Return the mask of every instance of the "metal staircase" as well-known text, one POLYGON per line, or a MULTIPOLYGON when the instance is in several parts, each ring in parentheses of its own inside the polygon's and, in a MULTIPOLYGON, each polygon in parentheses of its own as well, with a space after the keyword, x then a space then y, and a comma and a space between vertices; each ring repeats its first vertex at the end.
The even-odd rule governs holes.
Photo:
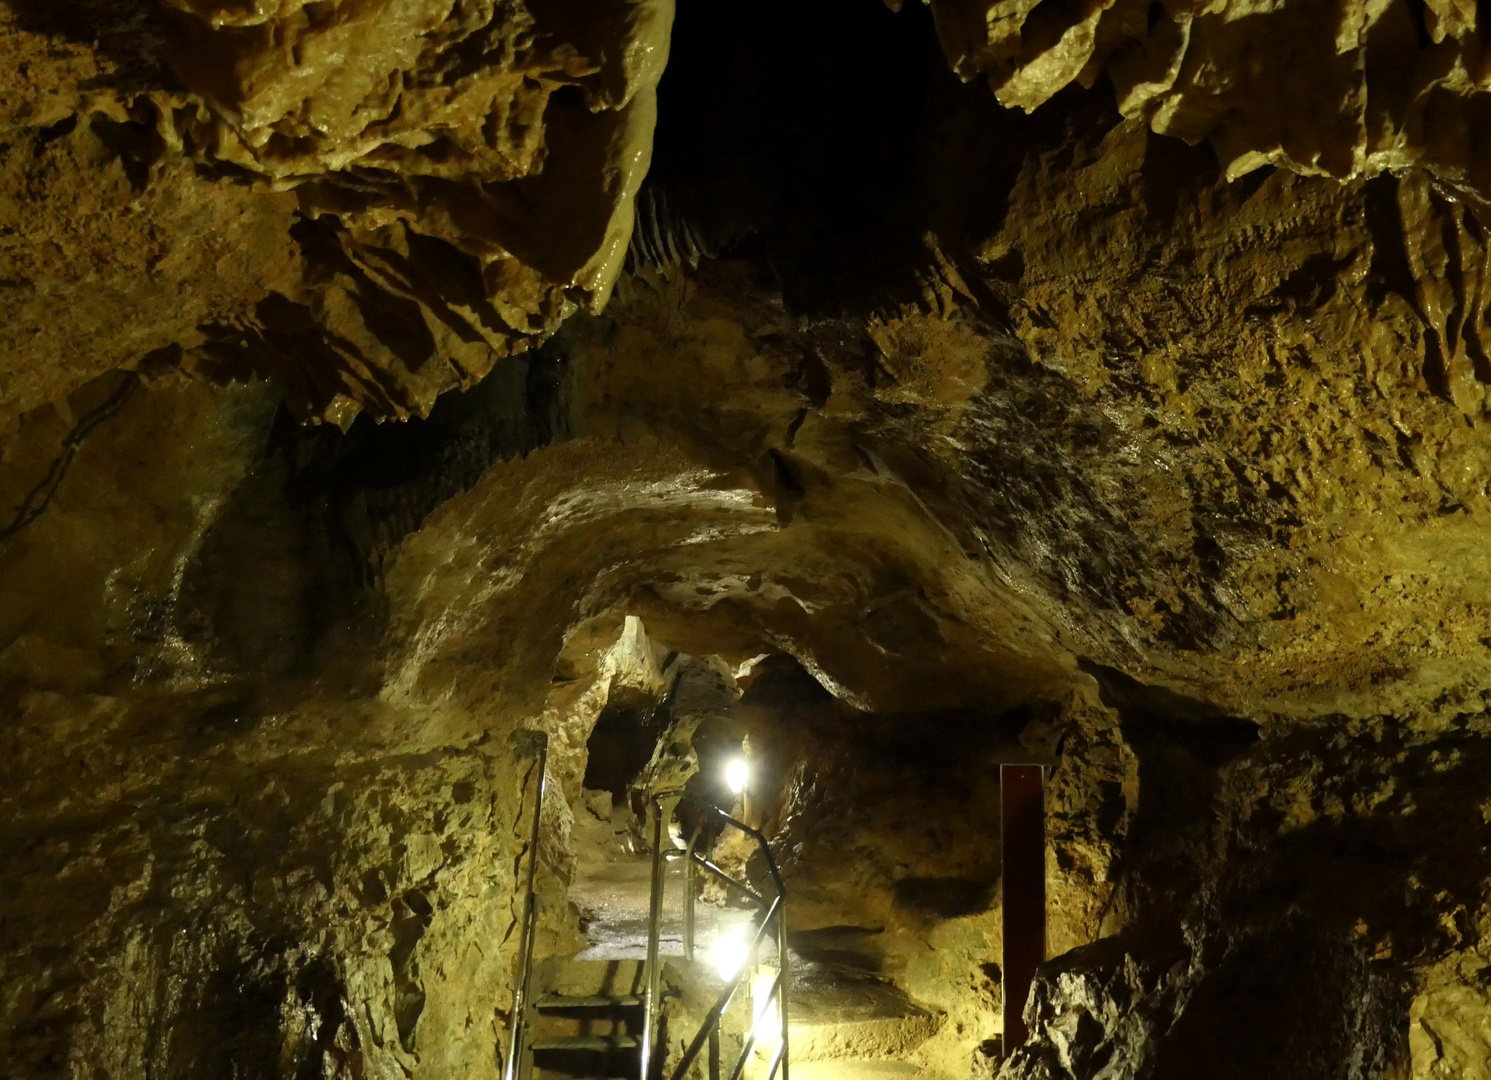
POLYGON ((536 927, 535 880, 539 842, 539 826, 546 789, 547 739, 540 734, 536 747, 537 777, 521 921, 520 952, 503 1080, 531 1080, 536 1067, 574 1077, 645 1080, 685 1080, 702 1062, 707 1070, 699 1080, 741 1080, 763 1035, 781 1040, 768 1066, 751 1080, 789 1080, 789 1064, 785 890, 775 859, 763 834, 716 808, 722 821, 754 841, 770 873, 774 894, 769 898, 730 875, 696 849, 697 831, 685 851, 664 849, 664 814, 655 802, 651 816, 651 883, 645 960, 638 964, 552 960, 544 962, 544 981, 555 988, 534 999, 536 927), (697 1031, 678 1053, 670 1055, 660 1039, 663 991, 660 946, 666 859, 684 860, 683 963, 694 964, 694 910, 699 869, 719 879, 756 909, 746 958, 710 1005, 697 1031), (775 948, 776 972, 769 989, 752 1001, 753 1018, 728 1069, 723 1068, 721 1035, 732 1004, 761 968, 761 953, 768 940, 775 948))

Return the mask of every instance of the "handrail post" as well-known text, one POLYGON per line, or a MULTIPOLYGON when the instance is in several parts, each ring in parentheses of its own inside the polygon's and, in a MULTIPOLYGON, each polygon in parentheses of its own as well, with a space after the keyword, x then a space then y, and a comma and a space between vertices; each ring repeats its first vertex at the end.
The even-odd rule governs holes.
MULTIPOLYGON (((758 892, 733 878, 695 850, 698 832, 691 839, 685 856, 687 881, 695 862, 738 889, 765 911, 750 942, 748 960, 751 971, 759 961, 759 950, 766 935, 774 930, 778 956, 778 975, 766 1002, 775 997, 779 1011, 781 1042, 766 1080, 776 1080, 779 1067, 782 1080, 789 1080, 789 1008, 787 1000, 790 969, 786 915, 786 888, 765 834, 717 808, 713 809, 719 817, 755 841, 765 861, 778 895, 768 904, 758 892)), ((708 1041, 709 1051, 709 1080, 722 1080, 719 1056, 719 1023, 747 972, 745 964, 728 983, 672 1070, 669 1080, 683 1080, 708 1041)), ((743 1050, 731 1070, 727 1080, 739 1080, 757 1039, 755 1027, 766 1011, 756 1014, 752 1005, 752 1028, 743 1050)), ((654 947, 659 919, 661 888, 655 861, 653 927, 649 939, 649 962, 655 962, 654 947)), ((656 984, 649 980, 647 1030, 650 1036, 653 1020, 651 1003, 656 984)), ((685 905, 686 935, 690 937, 688 904, 685 905)), ((660 848, 660 833, 655 824, 655 850, 660 848)), ((642 1080, 655 1080, 644 1074, 642 1080)))
MULTIPOLYGON (((714 1003, 699 1030, 684 1052, 682 1057, 673 1069, 670 1080, 683 1080, 687 1072, 702 1051, 706 1040, 713 1030, 718 1027, 722 1016, 740 987, 745 975, 743 965, 730 980, 714 1003)), ((783 904, 783 897, 778 896, 763 916, 749 945, 749 951, 754 952, 772 924, 772 920, 783 904)))
POLYGON ((640 1050, 640 1080, 651 1080, 652 1061, 657 1022, 656 1013, 657 998, 660 981, 659 948, 663 900, 664 866, 662 842, 664 809, 660 801, 654 797, 651 802, 653 820, 652 837, 653 860, 652 865, 648 937, 644 973, 645 984, 644 999, 644 1024, 640 1050))
POLYGON ((684 898, 683 921, 683 944, 685 960, 693 963, 695 948, 695 871, 694 853, 702 827, 696 827, 691 836, 684 857, 684 898))
POLYGON ((777 924, 778 978, 777 1003, 779 1009, 781 1030, 779 1055, 780 1069, 782 1080, 789 1080, 789 1036, 788 989, 789 969, 785 895, 776 913, 777 924))
POLYGON ((539 846, 542 809, 546 789, 548 742, 546 733, 537 733, 541 739, 537 765, 538 779, 528 856, 527 876, 523 902, 519 973, 515 983, 510 1023, 508 1055, 504 1067, 503 1080, 520 1080, 519 1061, 524 1053, 524 1032, 529 1004, 536 933, 535 877, 539 846))

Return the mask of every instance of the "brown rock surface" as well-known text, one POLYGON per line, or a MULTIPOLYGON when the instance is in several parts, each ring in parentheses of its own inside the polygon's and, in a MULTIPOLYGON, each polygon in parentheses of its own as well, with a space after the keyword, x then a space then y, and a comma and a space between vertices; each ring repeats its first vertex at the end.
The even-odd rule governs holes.
POLYGON ((1458 3, 1213 3, 1144 4, 1128 0, 1084 4, 992 3, 987 0, 927 0, 935 15, 942 48, 954 70, 967 79, 984 76, 1002 104, 1031 112, 1073 83, 1090 88, 1104 78, 1112 82, 1121 114, 1191 144, 1210 141, 1230 180, 1270 163, 1299 173, 1348 179, 1418 166, 1461 196, 1484 205, 1491 176, 1476 147, 1485 139, 1487 67, 1480 12, 1458 3))
POLYGON ((1050 952, 1028 1009, 1034 1039, 1001 1065, 1007 1078, 1267 1076, 1356 1080, 1478 1075, 1487 1050, 1489 605, 1486 305, 1477 13, 1450 6, 1194 8, 766 4, 740 11, 646 3, 0 3, 0 462, 0 880, 0 1056, 16 1075, 496 1076, 508 1017, 532 766, 515 733, 546 731, 553 756, 540 879, 545 950, 578 947, 565 890, 582 849, 588 739, 606 708, 650 708, 668 650, 718 658, 736 671, 760 780, 757 809, 787 872, 799 952, 907 1006, 898 1036, 839 1040, 956 1080, 996 1073, 1000 851, 995 766, 1013 754, 1048 760, 1050 952))
POLYGON ((61 6, 19 0, 0 6, 0 55, 6 59, 0 104, 5 166, 5 324, 20 360, 0 393, 9 410, 25 410, 111 368, 130 367, 157 350, 218 380, 257 374, 280 382, 301 419, 328 418, 344 425, 364 407, 380 418, 427 412, 437 393, 482 377, 496 361, 541 338, 577 307, 603 305, 620 267, 631 230, 633 197, 647 166, 655 111, 654 90, 667 55, 672 0, 616 0, 580 16, 561 5, 414 3, 83 3, 61 6), (89 295, 70 320, 56 319, 58 296, 89 295), (110 331, 121 325, 142 327, 122 340, 110 331))

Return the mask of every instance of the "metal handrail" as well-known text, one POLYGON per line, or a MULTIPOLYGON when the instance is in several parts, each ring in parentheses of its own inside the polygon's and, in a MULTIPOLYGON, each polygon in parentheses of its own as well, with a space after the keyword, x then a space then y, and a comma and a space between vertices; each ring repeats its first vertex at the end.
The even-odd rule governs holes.
MULTIPOLYGON (((709 1011, 702 1025, 671 1075, 669 1080, 680 1080, 696 1060, 712 1030, 717 1028, 720 1021, 749 969, 750 965, 743 964, 726 986, 709 1011)), ((775 898, 758 926, 750 948, 750 955, 754 955, 764 937, 773 917, 777 915, 783 903, 783 898, 775 898)))
MULTIPOLYGON (((757 1041, 757 1037, 754 1026, 754 1021, 765 1015, 766 1010, 777 997, 782 988, 780 970, 760 1009, 753 1021, 753 1026, 732 1070, 729 1080, 738 1080, 757 1041)), ((775 1074, 775 1062, 772 1073, 775 1074)))
MULTIPOLYGON (((729 1080, 738 1080, 756 1043, 754 1024, 775 1000, 780 1011, 781 1041, 766 1080, 774 1080, 780 1068, 783 1080, 789 1080, 788 953, 785 910, 786 889, 765 835, 722 810, 712 807, 717 816, 754 840, 764 857, 777 894, 769 903, 759 892, 738 881, 696 850, 692 841, 684 856, 744 893, 763 911, 748 953, 754 959, 768 930, 775 923, 779 972, 753 1023, 753 1029, 729 1074, 729 1080)), ((654 800, 654 886, 648 944, 646 1009, 642 1050, 642 1080, 651 1080, 652 1042, 657 1027, 655 1013, 660 966, 657 961, 662 902, 661 811, 654 800)), ((707 1043, 711 1052, 710 1080, 719 1080, 719 1024, 752 964, 745 964, 732 978, 711 1009, 668 1080, 682 1080, 707 1043)), ((685 926, 691 925, 692 881, 685 899, 685 926)))
MULTIPOLYGON (((754 1024, 774 1001, 779 1005, 782 1038, 766 1080, 775 1080, 779 1067, 783 1080, 789 1080, 788 1026, 788 951, 785 913, 786 889, 765 835, 717 807, 710 807, 726 823, 754 839, 764 857, 777 894, 769 903, 761 893, 735 878, 697 850, 698 829, 681 856, 686 859, 685 953, 692 958, 694 888, 693 867, 700 866, 748 897, 760 909, 764 909, 747 954, 753 961, 740 967, 713 1006, 669 1080, 682 1080, 708 1042, 710 1053, 710 1080, 720 1080, 719 1043, 720 1021, 750 969, 767 932, 775 924, 779 972, 753 1021, 753 1028, 727 1079, 739 1080, 757 1041, 754 1024)), ((531 734, 538 740, 537 781, 523 901, 518 974, 514 986, 507 1059, 504 1064, 503 1080, 521 1080, 527 1074, 520 1064, 526 1054, 525 1039, 531 1005, 531 987, 537 927, 535 880, 538 860, 542 811, 547 785, 548 735, 534 730, 531 734)), ((659 957, 665 857, 662 842, 664 823, 660 802, 653 798, 652 842, 653 854, 648 940, 645 965, 644 1028, 640 1048, 641 1080, 652 1080, 661 972, 659 957)))
POLYGON ((657 1006, 661 969, 659 962, 659 951, 664 882, 664 856, 662 848, 663 814, 661 805, 655 797, 651 802, 652 818, 652 863, 648 938, 646 956, 644 963, 643 1032, 640 1047, 640 1080, 651 1080, 652 1056, 657 1027, 657 1006))
MULTIPOLYGON (((775 1080, 779 1067, 784 1080, 789 1080, 790 1063, 789 1039, 788 992, 789 959, 786 921, 786 888, 766 837, 759 831, 723 812, 715 810, 727 823, 754 839, 764 858, 777 892, 777 898, 773 905, 776 910, 778 966, 778 976, 764 1004, 768 1006, 777 999, 780 1015, 780 1044, 766 1080, 775 1080)), ((753 1021, 752 1035, 738 1060, 731 1080, 736 1080, 755 1040, 754 1024, 764 1013, 764 1009, 753 1021)), ((763 929, 771 920, 773 914, 769 911, 762 921, 763 929)), ((676 1073, 673 1080, 681 1080, 681 1075, 676 1073)), ((754 945, 751 954, 755 955, 754 945)))
POLYGON ((683 920, 683 944, 685 961, 692 963, 695 958, 695 906, 693 902, 695 890, 696 865, 694 858, 697 843, 702 831, 702 827, 696 827, 691 834, 684 856, 684 893, 686 898, 683 920))
POLYGON ((708 870, 724 883, 734 888, 743 894, 759 908, 767 907, 768 901, 760 893, 730 875, 716 864, 702 855, 695 853, 692 860, 693 864, 708 870))
POLYGON ((504 1065, 503 1080, 517 1080, 519 1061, 524 1052, 524 1036, 529 1005, 536 933, 535 875, 538 856, 541 817, 547 778, 548 737, 546 733, 534 732, 540 738, 537 770, 538 776, 528 857, 526 886, 524 895, 518 978, 515 982, 507 1059, 504 1065))

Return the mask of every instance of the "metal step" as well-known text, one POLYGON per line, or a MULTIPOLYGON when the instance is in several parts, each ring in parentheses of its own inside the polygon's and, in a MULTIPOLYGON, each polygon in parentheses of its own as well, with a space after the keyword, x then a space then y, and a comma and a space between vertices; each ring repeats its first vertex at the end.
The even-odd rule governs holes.
POLYGON ((573 1009, 629 1008, 639 1006, 643 1003, 641 997, 636 995, 611 995, 569 996, 553 994, 539 999, 535 1004, 535 1008, 556 1010, 573 1009))
POLYGON ((535 1051, 547 1051, 560 1050, 597 1052, 636 1049, 639 1044, 635 1036, 617 1035, 537 1036, 529 1044, 529 1048, 535 1051))

